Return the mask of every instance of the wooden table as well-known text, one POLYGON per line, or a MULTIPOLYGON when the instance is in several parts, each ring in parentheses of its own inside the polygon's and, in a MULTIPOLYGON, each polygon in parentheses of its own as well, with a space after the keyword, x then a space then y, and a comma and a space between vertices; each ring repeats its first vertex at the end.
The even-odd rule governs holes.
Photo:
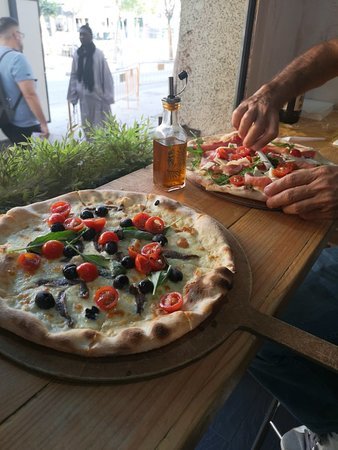
MULTIPOLYGON (((222 404, 240 379, 259 347, 260 340, 247 332, 237 330, 224 343, 203 359, 173 373, 150 380, 127 384, 91 385, 62 382, 24 369, 0 357, 1 382, 0 387, 0 449, 6 449, 118 449, 170 449, 186 448, 196 443, 211 416, 222 404)), ((292 291, 301 281, 321 249, 328 241, 332 222, 311 223, 282 213, 252 209, 225 201, 188 183, 185 189, 168 195, 191 207, 197 207, 221 222, 230 230, 244 248, 252 269, 253 281, 251 304, 261 312, 272 315, 281 307, 292 291)), ((152 186, 151 170, 147 168, 107 184, 111 189, 161 193, 152 186)))

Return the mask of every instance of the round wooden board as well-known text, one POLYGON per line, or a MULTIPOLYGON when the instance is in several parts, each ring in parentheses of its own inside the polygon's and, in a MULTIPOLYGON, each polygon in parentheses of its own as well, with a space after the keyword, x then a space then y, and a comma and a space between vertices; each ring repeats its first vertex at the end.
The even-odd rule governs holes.
POLYGON ((234 253, 236 268, 233 287, 226 298, 224 304, 213 316, 208 318, 197 328, 176 341, 162 348, 139 354, 97 358, 88 358, 60 352, 32 343, 4 330, 0 330, 0 352, 3 356, 24 367, 42 374, 65 380, 79 382, 106 383, 113 382, 117 383, 132 382, 166 374, 183 367, 203 357, 221 344, 238 328, 238 324, 232 321, 226 304, 236 302, 237 299, 244 302, 249 302, 251 294, 252 278, 250 266, 244 251, 238 242, 228 230, 223 230, 234 253))

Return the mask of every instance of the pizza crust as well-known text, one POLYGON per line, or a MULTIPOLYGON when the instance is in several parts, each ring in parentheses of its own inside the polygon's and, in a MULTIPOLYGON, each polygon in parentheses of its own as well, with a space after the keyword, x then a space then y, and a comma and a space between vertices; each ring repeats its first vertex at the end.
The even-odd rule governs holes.
POLYGON ((229 184, 221 186, 214 183, 212 181, 201 174, 187 169, 187 175, 189 180, 205 188, 206 191, 223 193, 259 201, 265 202, 267 198, 265 194, 261 191, 248 189, 244 187, 242 188, 237 188, 229 184))
POLYGON ((1 237, 0 256, 0 327, 16 334, 29 341, 61 351, 91 357, 138 353, 161 347, 175 341, 196 327, 212 313, 218 305, 225 301, 226 295, 232 284, 232 274, 235 270, 233 255, 222 227, 211 218, 203 214, 165 197, 157 195, 105 190, 86 190, 63 195, 53 199, 23 207, 14 208, 0 218, 0 233, 1 237), (50 206, 56 201, 69 201, 77 214, 86 206, 96 206, 100 204, 113 205, 120 209, 127 208, 137 211, 144 210, 155 214, 158 210, 154 205, 160 201, 161 215, 180 219, 174 226, 178 234, 183 229, 196 233, 201 244, 199 248, 204 248, 203 267, 196 265, 189 280, 185 280, 185 286, 183 290, 184 304, 181 310, 169 314, 161 311, 150 317, 135 321, 128 326, 122 326, 108 333, 88 328, 75 328, 53 332, 31 311, 25 311, 11 305, 9 294, 19 271, 16 264, 17 253, 7 253, 8 242, 22 232, 22 238, 27 245, 31 231, 39 235, 43 229, 42 223, 48 218, 50 206))

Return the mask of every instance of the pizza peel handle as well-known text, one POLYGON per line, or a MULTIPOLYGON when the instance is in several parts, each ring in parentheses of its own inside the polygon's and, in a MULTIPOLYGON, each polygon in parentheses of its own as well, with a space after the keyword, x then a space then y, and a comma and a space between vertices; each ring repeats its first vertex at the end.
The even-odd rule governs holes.
POLYGON ((240 324, 239 328, 249 331, 257 335, 268 339, 283 345, 309 359, 322 365, 328 369, 332 370, 338 373, 338 346, 335 345, 273 317, 265 315, 248 305, 244 305, 236 311, 241 315, 237 318, 240 324))

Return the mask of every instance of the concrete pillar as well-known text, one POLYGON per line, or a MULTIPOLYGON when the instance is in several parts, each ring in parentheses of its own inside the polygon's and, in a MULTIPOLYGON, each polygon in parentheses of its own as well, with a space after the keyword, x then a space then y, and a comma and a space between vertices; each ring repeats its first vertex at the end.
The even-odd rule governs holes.
MULTIPOLYGON (((203 135, 222 133, 231 130, 231 114, 234 107, 242 50, 248 4, 248 0, 181 0, 181 10, 180 33, 174 72, 174 76, 182 70, 187 70, 189 77, 188 85, 182 96, 181 122, 192 128, 200 130, 203 135)), ((184 87, 180 82, 178 89, 184 87)))

